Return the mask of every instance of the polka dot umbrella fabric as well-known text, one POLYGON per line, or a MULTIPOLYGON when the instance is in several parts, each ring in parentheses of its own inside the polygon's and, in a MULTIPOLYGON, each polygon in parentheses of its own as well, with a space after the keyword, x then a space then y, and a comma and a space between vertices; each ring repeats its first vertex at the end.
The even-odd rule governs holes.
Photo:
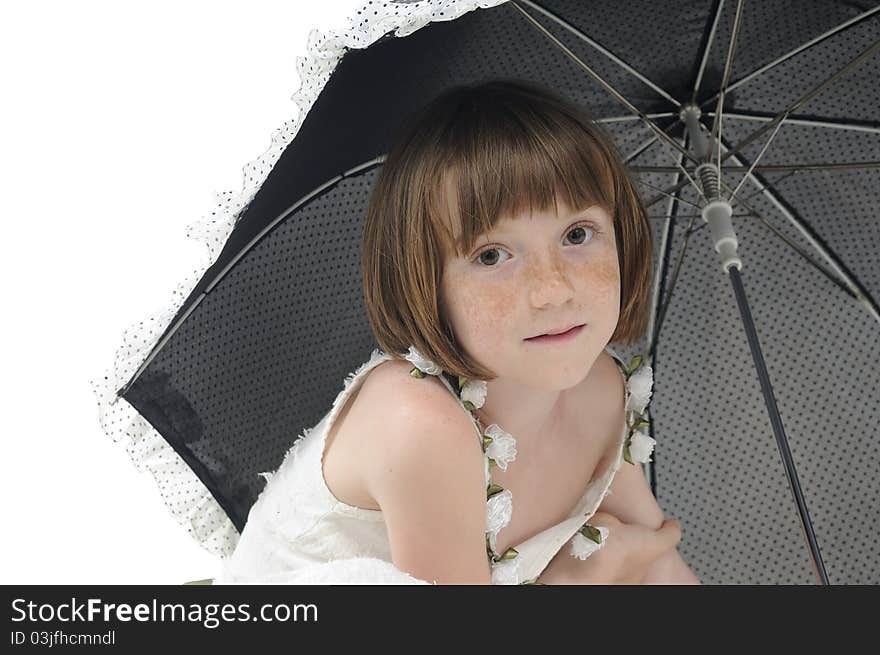
MULTIPOLYGON (((680 154, 646 125, 648 119, 675 142, 685 144, 686 130, 678 112, 692 101, 700 108, 704 130, 711 129, 738 3, 682 2, 545 0, 530 2, 425 1, 367 3, 336 31, 311 33, 306 57, 297 58, 296 115, 271 132, 271 147, 246 166, 241 192, 219 192, 216 205, 188 231, 207 244, 206 260, 174 292, 166 310, 131 327, 106 375, 94 381, 105 431, 125 445, 136 465, 151 471, 171 512, 200 544, 222 557, 228 556, 266 479, 258 473, 274 470, 300 435, 322 418, 349 374, 377 347, 364 310, 360 272, 361 234, 367 202, 395 130, 412 113, 448 87, 504 77, 540 83, 585 107, 609 135, 632 171, 654 230, 654 283, 650 329, 641 342, 616 348, 626 359, 653 346, 654 394, 651 405, 651 435, 658 442, 648 473, 662 509, 682 520, 681 554, 705 584, 812 584, 816 581, 733 291, 699 210, 704 201, 689 182, 675 192, 680 154), (647 118, 641 118, 606 88, 610 87, 647 118), (555 43, 555 39, 592 70, 595 77, 555 43)), ((787 116, 763 153, 772 128, 723 160, 721 179, 749 207, 733 202, 743 283, 775 397, 830 581, 839 584, 880 583, 880 457, 873 445, 880 404, 877 295, 880 290, 880 225, 876 210, 880 196, 880 94, 877 45, 880 40, 880 13, 877 2, 792 2, 745 2, 739 23, 722 118, 722 156, 843 68, 845 72, 787 116)))

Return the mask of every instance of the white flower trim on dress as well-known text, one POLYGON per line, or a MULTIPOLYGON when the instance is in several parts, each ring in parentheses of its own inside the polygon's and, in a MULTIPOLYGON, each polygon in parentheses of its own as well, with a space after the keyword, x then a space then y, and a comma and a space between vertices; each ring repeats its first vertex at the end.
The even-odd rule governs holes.
POLYGON ((652 394, 653 380, 653 375, 652 366, 645 364, 640 364, 635 372, 631 374, 627 382, 628 397, 625 411, 633 411, 638 414, 643 414, 650 400, 652 394))
POLYGON ((650 457, 653 451, 656 441, 646 434, 640 431, 636 431, 631 435, 629 446, 630 455, 634 462, 646 463, 651 461, 650 457))
MULTIPOLYGON (((490 465, 497 465, 506 470, 508 463, 516 458, 516 439, 495 423, 483 430, 477 416, 473 417, 482 434, 482 444, 487 495, 486 516, 486 547, 494 584, 519 584, 517 550, 511 547, 501 554, 497 553, 497 533, 509 524, 512 514, 512 492, 491 481, 490 465)), ((463 406, 470 412, 483 406, 486 396, 487 385, 485 381, 470 380, 459 376, 457 393, 463 406)), ((415 365, 410 375, 421 379, 429 374, 439 376, 443 374, 442 369, 411 345, 403 357, 415 365)))
POLYGON ((610 531, 608 528, 601 526, 591 526, 587 525, 576 533, 571 540, 571 555, 577 559, 584 560, 604 546, 610 531), (583 533, 584 528, 591 528, 593 534, 598 533, 595 537, 599 539, 598 543, 594 538, 587 537, 583 533))
POLYGON ((622 369, 626 382, 626 396, 625 411, 628 433, 624 443, 623 459, 631 464, 651 462, 650 457, 656 444, 655 440, 646 433, 638 430, 639 428, 648 427, 650 423, 645 413, 652 396, 653 380, 653 370, 642 355, 635 355, 628 368, 615 356, 615 360, 622 369))
POLYGON ((484 453, 488 458, 488 462, 498 466, 503 470, 507 471, 507 464, 511 461, 515 460, 517 454, 515 438, 497 425, 493 423, 485 430, 483 439, 484 453))
POLYGON ((408 351, 404 356, 405 359, 413 364, 414 368, 410 373, 416 377, 422 377, 425 375, 438 375, 442 374, 442 369, 419 352, 415 347, 411 345, 408 351))
POLYGON ((313 28, 307 37, 305 57, 295 56, 294 65, 300 85, 291 97, 298 113, 271 132, 269 146, 263 153, 242 168, 242 190, 215 192, 213 210, 187 226, 186 235, 205 244, 206 250, 190 277, 179 283, 171 293, 167 306, 131 325, 124 331, 112 365, 89 380, 97 399, 101 428, 115 442, 122 441, 137 471, 147 469, 153 477, 171 514, 204 549, 224 559, 234 551, 240 535, 224 510, 190 467, 140 413, 116 394, 131 378, 148 356, 198 282, 214 263, 232 231, 242 210, 253 198, 286 148, 291 143, 343 55, 349 50, 366 48, 390 31, 402 38, 433 22, 453 20, 476 9, 494 7, 508 0, 422 0, 410 3, 366 3, 346 20, 349 25, 325 33, 313 28))
POLYGON ((493 494, 487 501, 487 534, 490 546, 494 552, 496 549, 496 538, 499 531, 509 523, 512 513, 512 492, 506 489, 493 494))
POLYGON ((487 392, 487 382, 479 380, 467 380, 461 389, 460 398, 467 408, 472 411, 481 408, 484 404, 487 392))

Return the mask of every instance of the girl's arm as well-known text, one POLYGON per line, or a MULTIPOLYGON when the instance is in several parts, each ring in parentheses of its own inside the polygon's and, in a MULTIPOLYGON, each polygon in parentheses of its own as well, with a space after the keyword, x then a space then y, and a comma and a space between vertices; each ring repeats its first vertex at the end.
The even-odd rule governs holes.
POLYGON ((361 458, 363 482, 366 491, 381 508, 388 536, 393 566, 418 579, 437 584, 491 584, 491 570, 486 550, 486 494, 485 461, 470 418, 449 396, 443 386, 402 374, 398 380, 374 387, 369 393, 384 394, 378 399, 365 395, 365 402, 375 401, 376 413, 382 420, 363 428, 361 435, 366 455, 361 458))
MULTIPOLYGON (((651 491, 640 464, 631 464, 622 460, 621 467, 615 475, 608 495, 596 509, 611 514, 624 523, 640 524, 655 529, 659 528, 664 520, 663 513, 651 491)), ((643 584, 701 584, 700 580, 684 561, 676 549, 654 561, 643 580, 643 584)))
POLYGON ((643 585, 646 574, 658 559, 675 548, 680 540, 681 534, 677 521, 667 520, 658 531, 640 524, 624 523, 607 512, 595 512, 590 520, 592 527, 605 528, 615 535, 609 539, 609 543, 582 560, 573 557, 573 544, 571 540, 558 551, 536 581, 545 584, 582 585, 643 585))
POLYGON ((642 580, 642 584, 702 584, 700 580, 685 562, 677 550, 672 550, 654 562, 651 568, 642 580))

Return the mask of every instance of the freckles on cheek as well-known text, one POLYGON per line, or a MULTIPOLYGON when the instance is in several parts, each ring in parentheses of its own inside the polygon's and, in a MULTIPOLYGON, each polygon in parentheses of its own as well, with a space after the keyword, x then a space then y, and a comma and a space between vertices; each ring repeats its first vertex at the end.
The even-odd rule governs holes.
MULTIPOLYGON (((603 259, 589 262, 580 272, 581 288, 585 305, 591 307, 594 312, 618 310, 621 296, 619 269, 616 260, 603 259)), ((609 315, 608 320, 612 320, 609 315)))
POLYGON ((590 281, 592 285, 606 289, 618 289, 620 284, 618 264, 616 260, 607 259, 600 261, 594 262, 586 268, 585 274, 590 281))
POLYGON ((516 306, 515 292, 499 287, 490 287, 477 290, 471 290, 461 293, 458 300, 459 305, 456 309, 457 315, 461 317, 465 324, 467 332, 475 339, 484 340, 492 340, 498 334, 499 324, 505 322, 508 318, 507 314, 516 306))

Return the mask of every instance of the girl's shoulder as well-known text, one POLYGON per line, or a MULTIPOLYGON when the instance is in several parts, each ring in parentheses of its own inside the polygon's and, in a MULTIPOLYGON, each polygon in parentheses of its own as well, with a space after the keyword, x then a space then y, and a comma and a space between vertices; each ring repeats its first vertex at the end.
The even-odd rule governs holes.
POLYGON ((414 430, 431 426, 442 425, 455 432, 470 433, 474 441, 478 440, 478 431, 469 412, 463 407, 457 395, 437 376, 414 377, 411 373, 414 364, 406 360, 390 359, 371 370, 362 384, 359 399, 364 423, 369 433, 368 439, 373 439, 376 446, 391 445, 382 441, 401 430, 393 429, 414 430))
MULTIPOLYGON (((479 444, 477 432, 470 416, 450 390, 436 376, 414 377, 410 374, 413 366, 408 360, 390 359, 375 366, 364 374, 357 389, 349 396, 329 429, 325 446, 323 472, 326 483, 336 497, 346 503, 377 510, 378 504, 368 491, 370 478, 377 471, 388 470, 391 461, 406 447, 418 447, 421 440, 439 425, 451 435, 450 442, 458 442, 454 434, 479 444)), ((482 453, 478 446, 474 451, 476 456, 482 453)))

